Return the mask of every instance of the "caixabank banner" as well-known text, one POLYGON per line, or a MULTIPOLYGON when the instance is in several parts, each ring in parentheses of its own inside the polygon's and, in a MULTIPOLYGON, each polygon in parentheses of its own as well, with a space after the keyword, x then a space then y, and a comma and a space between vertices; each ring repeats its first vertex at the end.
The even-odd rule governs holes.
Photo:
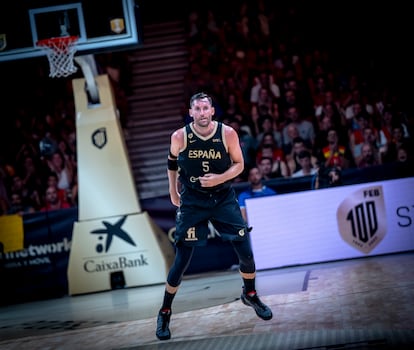
POLYGON ((247 200, 246 205, 249 224, 253 227, 252 240, 257 269, 264 269, 338 260, 414 250, 414 178, 400 179, 308 191, 247 200))
MULTIPOLYGON (((0 274, 0 305, 5 305, 20 302, 61 297, 68 294, 69 289, 67 276, 69 257, 73 243, 72 230, 78 219, 78 208, 70 208, 55 211, 29 214, 25 215, 22 222, 11 216, 2 218, 9 224, 0 226, 0 274), (16 236, 15 228, 23 224, 24 234, 8 239, 7 234, 16 236)), ((110 252, 113 246, 119 245, 129 249, 140 243, 129 239, 129 225, 127 219, 114 217, 92 225, 89 234, 89 238, 83 245, 87 246, 89 240, 91 249, 86 259, 81 260, 82 264, 92 277, 101 270, 117 273, 119 265, 147 265, 146 255, 142 252, 138 252, 138 258, 131 263, 130 254, 128 260, 118 256, 116 260, 102 259, 101 254, 106 250, 110 252), (120 234, 116 233, 111 239, 108 230, 117 227, 121 229, 120 234), (124 236, 124 230, 128 236, 124 236)), ((229 242, 223 243, 220 237, 216 235, 214 228, 211 228, 208 246, 196 250, 186 274, 189 274, 228 269, 238 262, 237 257, 229 242)), ((151 206, 146 206, 152 218, 159 226, 172 243, 175 227, 175 208, 168 198, 151 201, 151 206)), ((126 272, 124 277, 128 277, 126 272)))

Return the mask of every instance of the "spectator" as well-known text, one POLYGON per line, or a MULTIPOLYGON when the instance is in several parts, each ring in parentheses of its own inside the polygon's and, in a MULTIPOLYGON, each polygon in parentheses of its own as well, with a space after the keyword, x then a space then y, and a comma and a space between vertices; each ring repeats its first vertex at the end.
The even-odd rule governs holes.
POLYGON ((51 132, 46 132, 43 138, 40 139, 39 144, 39 148, 41 156, 46 157, 50 156, 58 150, 58 144, 55 137, 53 136, 51 132))
MULTIPOLYGON (((305 143, 303 139, 300 137, 296 137, 293 141, 293 146, 291 154, 290 154, 286 157, 287 161, 288 171, 289 169, 290 174, 292 174, 300 170, 301 168, 301 163, 299 159, 299 153, 307 149, 310 153, 311 151, 311 150, 307 148, 305 143)), ((318 160, 316 156, 315 156, 311 153, 311 162, 312 166, 316 168, 318 163, 318 160)))
POLYGON ((253 78, 253 85, 251 88, 250 103, 259 106, 262 104, 267 104, 270 110, 272 101, 280 98, 280 90, 279 86, 275 83, 273 75, 267 72, 263 71, 253 78))
POLYGON ((286 92, 289 95, 289 91, 295 93, 289 96, 294 98, 291 105, 287 104, 285 110, 293 106, 300 106, 301 112, 305 115, 314 115, 314 104, 308 87, 306 83, 301 83, 296 77, 296 71, 293 76, 287 79, 285 84, 286 92))
POLYGON ((248 178, 249 188, 239 194, 238 199, 239 204, 243 218, 248 223, 246 208, 246 199, 255 198, 273 195, 277 195, 277 192, 263 184, 263 175, 258 167, 252 167, 248 172, 248 178))
POLYGON ((412 143, 410 138, 404 136, 404 129, 402 125, 398 123, 393 126, 392 133, 392 140, 388 144, 386 152, 384 152, 382 157, 383 159, 383 163, 395 162, 396 161, 399 148, 403 147, 409 150, 412 143))
POLYGON ((32 213, 36 212, 35 208, 28 203, 24 203, 20 193, 18 192, 13 192, 10 197, 11 198, 10 203, 10 207, 7 212, 8 215, 18 214, 19 215, 23 215, 28 213, 32 213))
POLYGON ((260 170, 262 174, 264 180, 271 180, 269 179, 288 177, 289 175, 288 169, 286 163, 282 160, 273 161, 272 157, 264 155, 258 162, 258 167, 260 170))
POLYGON ((342 179, 342 173, 341 169, 337 167, 329 168, 322 167, 318 169, 318 170, 316 178, 315 177, 314 189, 319 189, 331 187, 340 186, 343 184, 342 179))
POLYGON ((299 131, 297 125, 292 123, 290 123, 285 126, 286 132, 289 138, 288 140, 285 140, 282 133, 283 145, 283 151, 286 157, 287 160, 289 156, 293 151, 293 142, 295 138, 300 137, 299 131))
POLYGON ((261 131, 262 133, 261 126, 261 122, 260 124, 261 118, 258 108, 256 105, 252 105, 250 109, 250 118, 253 126, 252 131, 252 135, 256 137, 261 131))
POLYGON ((291 124, 296 125, 299 135, 304 141, 306 144, 307 148, 312 149, 314 142, 315 136, 315 132, 313 124, 309 121, 301 118, 299 109, 295 106, 290 106, 287 111, 287 116, 289 124, 283 129, 283 140, 284 144, 289 144, 292 140, 288 131, 288 126, 291 124))
POLYGON ((69 202, 71 206, 77 206, 78 204, 78 181, 78 177, 76 172, 75 174, 71 190, 67 195, 68 202, 69 202))
MULTIPOLYGON (((240 145, 242 150, 246 169, 251 167, 255 164, 257 145, 256 139, 245 132, 241 130, 240 122, 236 119, 229 120, 229 125, 238 133, 240 145)), ((245 174, 241 176, 245 176, 245 174)))
POLYGON ((45 192, 45 196, 44 200, 45 204, 40 210, 40 211, 45 212, 54 210, 70 208, 71 207, 69 203, 67 201, 59 199, 58 193, 58 189, 53 186, 51 186, 47 188, 45 192))
POLYGON ((334 127, 331 117, 327 115, 322 115, 319 121, 318 128, 315 134, 315 140, 313 149, 313 153, 316 154, 320 154, 322 150, 327 144, 327 136, 328 130, 329 130, 334 127))
POLYGON ((353 158, 351 153, 348 147, 339 143, 339 138, 336 129, 333 128, 328 131, 327 135, 327 139, 328 143, 322 150, 322 154, 317 157, 320 158, 322 166, 327 168, 338 167, 344 169, 354 166, 353 158))
POLYGON ((351 92, 349 99, 345 103, 345 117, 348 122, 352 122, 353 118, 359 113, 362 112, 366 113, 371 116, 374 112, 374 107, 367 100, 367 96, 362 95, 360 88, 355 87, 351 92))
POLYGON ((405 163, 412 162, 408 148, 406 145, 402 145, 398 148, 397 153, 397 157, 396 161, 401 163, 405 163))
MULTIPOLYGON (((278 158, 285 159, 285 156, 283 151, 281 147, 279 146, 280 144, 277 139, 281 135, 271 130, 263 132, 261 135, 260 134, 256 141, 258 145, 257 150, 257 155, 256 159, 261 156, 261 149, 264 147, 270 147, 272 150, 274 159, 278 158)), ((282 142, 281 140, 280 138, 280 142, 282 142)))
MULTIPOLYGON (((393 138, 393 130, 395 125, 398 124, 398 120, 396 116, 394 111, 389 107, 388 108, 384 108, 381 117, 379 135, 379 147, 381 153, 386 153, 388 145, 392 142, 393 138)), ((410 137, 407 126, 403 123, 400 123, 403 130, 403 135, 405 139, 410 137)))
MULTIPOLYGON (((359 112, 354 118, 354 123, 349 132, 349 147, 355 160, 359 158, 361 154, 361 145, 365 142, 364 137, 364 129, 370 126, 370 122, 369 117, 365 112, 359 112)), ((370 129, 370 132, 374 132, 374 129, 370 129)))
POLYGON ((46 169, 40 161, 39 157, 33 156, 26 156, 24 159, 22 164, 18 166, 18 173, 22 175, 22 179, 24 183, 29 189, 33 191, 40 190, 42 185, 42 179, 45 173, 46 169))
POLYGON ((368 142, 364 142, 361 147, 361 156, 358 161, 357 163, 357 167, 361 169, 361 168, 365 168, 375 166, 380 164, 379 154, 377 151, 374 147, 372 143, 368 142))
POLYGON ((283 113, 281 113, 280 108, 280 103, 276 101, 272 102, 272 107, 268 114, 272 117, 273 125, 273 129, 279 132, 281 132, 286 124, 283 113))
POLYGON ((46 158, 47 164, 50 171, 55 173, 58 177, 58 182, 57 187, 66 191, 70 189, 72 184, 74 173, 74 168, 72 163, 69 159, 64 157, 60 151, 55 151, 51 156, 46 158))
POLYGON ((317 173, 318 169, 312 166, 311 159, 311 153, 307 150, 303 150, 299 152, 298 157, 298 158, 301 168, 292 174, 291 177, 293 178, 305 176, 314 175, 317 173))
POLYGON ((68 192, 70 192, 69 188, 68 190, 61 188, 58 187, 58 177, 56 173, 52 172, 50 172, 47 176, 45 189, 46 188, 52 187, 56 187, 57 191, 58 198, 63 201, 68 201, 67 196, 68 192))
POLYGON ((272 177, 285 177, 289 176, 289 174, 285 160, 285 157, 282 149, 278 148, 272 132, 265 133, 259 146, 257 150, 256 157, 256 163, 259 163, 263 157, 267 157, 272 159, 272 177))
POLYGON ((287 114, 287 112, 290 107, 294 107, 297 106, 298 102, 297 100, 296 93, 293 89, 287 89, 284 93, 282 97, 280 102, 280 106, 282 111, 285 115, 284 118, 288 120, 290 118, 287 114))
POLYGON ((235 93, 233 92, 229 92, 226 100, 224 104, 224 114, 223 116, 229 119, 235 118, 236 114, 241 114, 242 112, 239 102, 235 93))
POLYGON ((270 115, 262 119, 261 126, 262 132, 259 133, 256 138, 258 144, 260 144, 265 134, 271 134, 275 142, 277 148, 282 149, 283 145, 282 134, 273 127, 273 121, 271 116, 270 115))
POLYGON ((335 93, 331 90, 327 90, 324 94, 324 100, 319 104, 315 104, 315 118, 320 122, 323 116, 329 116, 334 127, 338 129, 341 127, 345 127, 346 125, 345 117, 341 111, 339 100, 335 99, 335 93))
POLYGON ((354 160, 357 165, 362 156, 362 146, 366 143, 370 144, 374 147, 372 147, 376 154, 379 154, 379 149, 377 141, 378 139, 378 134, 374 128, 370 126, 363 126, 363 129, 359 130, 355 130, 350 136, 350 149, 352 153, 354 160))
POLYGON ((259 91, 259 98, 257 104, 259 111, 261 115, 267 115, 271 109, 272 108, 273 100, 270 93, 268 89, 264 87, 261 87, 259 91))
POLYGON ((39 209, 42 203, 41 198, 40 192, 41 190, 41 186, 35 187, 26 184, 20 175, 16 174, 12 179, 11 189, 11 193, 16 193, 20 194, 20 198, 25 205, 33 207, 37 210, 39 209))

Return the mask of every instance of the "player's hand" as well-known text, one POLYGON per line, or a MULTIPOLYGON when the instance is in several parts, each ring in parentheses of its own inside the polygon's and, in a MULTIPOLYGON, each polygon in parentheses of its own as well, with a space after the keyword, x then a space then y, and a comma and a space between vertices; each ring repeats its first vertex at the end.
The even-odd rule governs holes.
POLYGON ((208 173, 203 176, 200 176, 199 179, 200 183, 202 187, 213 187, 221 183, 220 178, 221 177, 217 174, 208 173))

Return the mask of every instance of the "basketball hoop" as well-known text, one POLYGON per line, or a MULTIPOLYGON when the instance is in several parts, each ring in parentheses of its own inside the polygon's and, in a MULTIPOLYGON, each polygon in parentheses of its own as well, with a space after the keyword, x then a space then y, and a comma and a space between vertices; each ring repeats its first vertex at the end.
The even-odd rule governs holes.
POLYGON ((46 54, 49 62, 50 68, 50 77, 65 77, 70 75, 76 72, 77 68, 74 64, 74 56, 77 49, 76 45, 78 38, 77 36, 65 36, 61 37, 56 37, 40 40, 37 42, 37 46, 41 48, 46 54))

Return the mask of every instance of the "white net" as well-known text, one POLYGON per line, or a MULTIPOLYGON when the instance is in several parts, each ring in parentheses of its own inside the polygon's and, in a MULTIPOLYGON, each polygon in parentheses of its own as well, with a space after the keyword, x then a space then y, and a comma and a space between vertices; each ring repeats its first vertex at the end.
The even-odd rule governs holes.
POLYGON ((66 77, 76 72, 77 68, 74 63, 74 56, 77 50, 76 43, 78 38, 74 36, 67 36, 65 37, 61 37, 53 38, 42 40, 37 42, 37 46, 38 46, 44 50, 47 56, 49 62, 50 70, 49 77, 66 77))

